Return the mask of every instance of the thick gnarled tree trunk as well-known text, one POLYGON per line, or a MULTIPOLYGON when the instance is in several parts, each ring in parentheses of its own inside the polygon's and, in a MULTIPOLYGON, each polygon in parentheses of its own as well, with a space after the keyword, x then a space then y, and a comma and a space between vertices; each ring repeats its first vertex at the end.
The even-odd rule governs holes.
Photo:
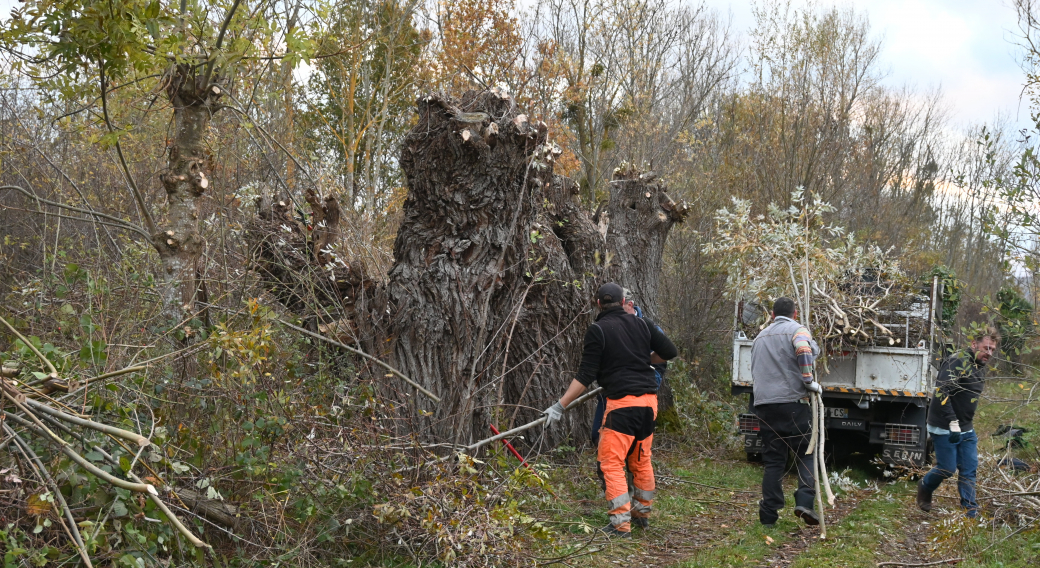
POLYGON ((438 406, 422 402, 433 415, 428 425, 436 438, 465 442, 486 432, 489 422, 502 420, 493 411, 505 404, 539 406, 550 392, 560 391, 569 354, 565 346, 583 331, 589 309, 571 282, 575 276, 564 252, 551 231, 542 214, 556 153, 546 142, 545 125, 534 125, 513 110, 513 100, 505 94, 471 92, 459 102, 432 96, 419 102, 419 125, 403 141, 401 164, 408 181, 409 195, 404 207, 405 215, 394 246, 395 263, 385 289, 389 313, 384 330, 394 347, 388 354, 395 365, 444 399, 438 406), (561 273, 567 278, 558 282, 550 273, 561 273))
MULTIPOLYGON (((610 186, 610 199, 607 212, 606 248, 613 253, 612 262, 602 275, 605 279, 614 280, 631 291, 636 302, 653 321, 661 324, 657 292, 666 239, 673 225, 685 219, 688 209, 686 203, 675 203, 667 194, 664 187, 654 172, 641 173, 632 169, 622 169, 616 172, 610 186)), ((663 411, 674 404, 674 398, 667 374, 659 394, 659 410, 663 411)))
MULTIPOLYGON (((577 370, 584 332, 595 316, 591 298, 607 259, 607 274, 654 301, 663 242, 671 225, 682 216, 669 217, 667 207, 675 208, 660 186, 638 176, 623 181, 607 209, 612 221, 606 239, 577 200, 577 185, 552 173, 559 150, 547 138, 545 126, 519 113, 510 97, 498 92, 468 92, 460 101, 440 95, 418 101, 419 120, 403 143, 401 159, 409 190, 394 248, 394 264, 384 284, 376 284, 348 262, 331 267, 304 243, 316 238, 294 223, 285 224, 286 212, 267 208, 250 230, 257 264, 272 290, 296 313, 311 313, 300 294, 303 257, 316 264, 314 286, 326 290, 311 300, 331 306, 337 293, 339 305, 330 310, 348 317, 358 345, 397 368, 442 399, 438 404, 391 377, 377 381, 387 398, 409 401, 413 425, 428 439, 466 443, 488 436, 490 422, 504 428, 533 419, 562 394, 577 370), (613 210, 632 207, 632 193, 651 194, 649 205, 637 204, 631 213, 613 210), (654 236, 636 238, 626 231, 655 231, 654 236), (627 280, 624 270, 652 271, 627 280), (294 234, 276 234, 275 226, 289 226, 294 234)), ((564 427, 549 431, 546 448, 569 437, 576 444, 588 439, 592 407, 567 414, 564 427)))

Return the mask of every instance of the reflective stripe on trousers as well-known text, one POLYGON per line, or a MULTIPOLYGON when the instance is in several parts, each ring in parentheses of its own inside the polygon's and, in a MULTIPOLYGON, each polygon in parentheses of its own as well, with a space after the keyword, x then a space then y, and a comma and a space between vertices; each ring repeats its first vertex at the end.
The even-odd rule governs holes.
POLYGON ((648 518, 652 510, 652 504, 655 491, 649 491, 636 488, 631 489, 632 502, 631 506, 632 516, 635 517, 648 518))
POLYGON ((627 492, 615 498, 608 500, 610 523, 621 530, 630 530, 630 517, 631 519, 630 508, 631 504, 629 495, 627 492))

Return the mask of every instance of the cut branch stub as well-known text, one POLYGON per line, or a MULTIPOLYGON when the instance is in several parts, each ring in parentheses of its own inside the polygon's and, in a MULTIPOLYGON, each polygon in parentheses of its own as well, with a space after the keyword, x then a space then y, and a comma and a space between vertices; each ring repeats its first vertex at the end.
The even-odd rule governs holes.
POLYGON ((164 79, 165 88, 167 97, 175 107, 204 106, 214 106, 225 92, 227 78, 216 74, 211 76, 209 84, 206 84, 205 68, 183 63, 170 67, 164 79))

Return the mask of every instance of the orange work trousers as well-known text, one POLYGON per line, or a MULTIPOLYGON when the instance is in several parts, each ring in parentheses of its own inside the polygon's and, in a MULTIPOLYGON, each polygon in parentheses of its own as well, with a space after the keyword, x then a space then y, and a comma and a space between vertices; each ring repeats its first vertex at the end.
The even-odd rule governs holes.
POLYGON ((631 530, 631 517, 649 518, 655 489, 655 482, 651 459, 651 451, 657 411, 657 398, 655 393, 636 396, 632 395, 617 399, 608 399, 598 449, 598 471, 608 504, 611 524, 624 533, 631 530), (625 471, 626 464, 631 475, 633 488, 630 493, 625 471))

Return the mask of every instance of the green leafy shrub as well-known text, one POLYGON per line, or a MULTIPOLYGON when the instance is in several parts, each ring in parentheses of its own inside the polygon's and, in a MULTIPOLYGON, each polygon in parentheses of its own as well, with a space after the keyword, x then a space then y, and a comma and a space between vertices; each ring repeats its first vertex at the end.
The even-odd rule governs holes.
POLYGON ((677 434, 681 440, 707 448, 734 446, 735 442, 732 425, 737 411, 731 402, 715 394, 698 389, 691 376, 693 370, 685 361, 677 360, 669 364, 668 379, 674 395, 675 404, 658 415, 658 427, 663 430, 677 434))

